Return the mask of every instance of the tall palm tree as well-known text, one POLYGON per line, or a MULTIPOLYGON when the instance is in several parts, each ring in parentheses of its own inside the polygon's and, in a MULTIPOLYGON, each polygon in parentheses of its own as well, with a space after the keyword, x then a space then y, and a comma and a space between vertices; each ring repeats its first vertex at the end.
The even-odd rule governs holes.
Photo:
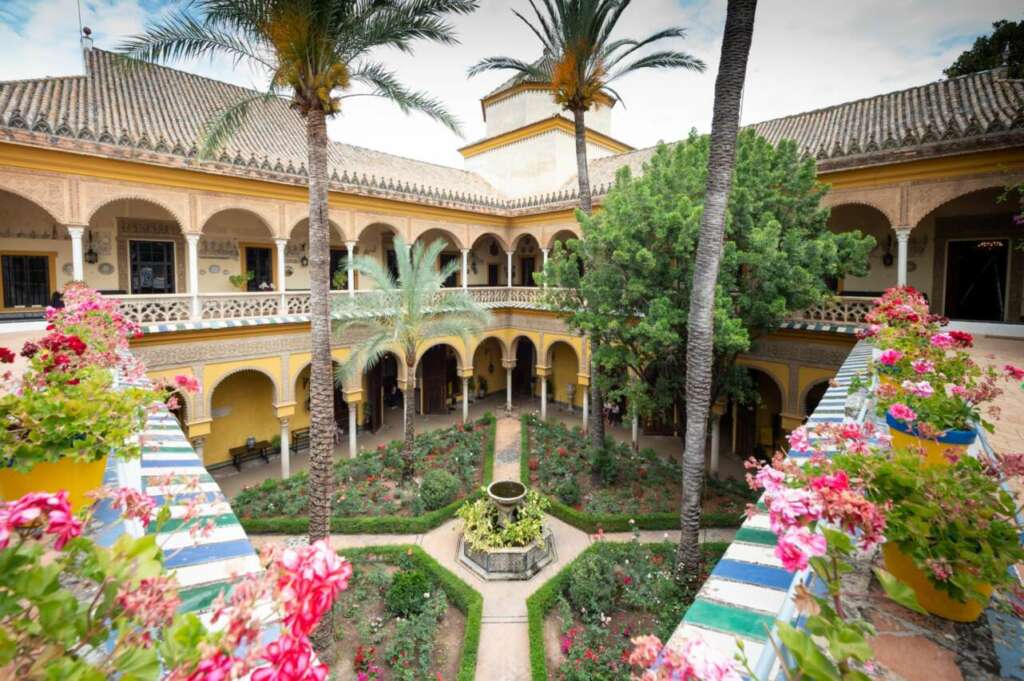
POLYGON ((718 74, 716 79, 714 106, 709 153, 707 182, 695 261, 687 331, 686 406, 686 425, 680 518, 681 534, 677 562, 677 578, 682 580, 699 578, 702 556, 698 545, 705 466, 705 457, 713 362, 714 319, 716 285, 723 250, 727 207, 732 182, 743 89, 754 24, 757 0, 729 0, 718 74))
POLYGON ((435 266, 445 246, 444 240, 438 239, 426 248, 421 241, 409 247, 401 237, 396 237, 394 246, 397 263, 397 278, 379 261, 366 256, 355 256, 350 266, 373 282, 374 293, 342 298, 336 302, 332 313, 335 334, 357 329, 366 335, 366 339, 354 347, 350 356, 338 370, 336 378, 339 382, 351 379, 377 363, 387 351, 397 349, 406 367, 407 382, 403 400, 404 420, 403 481, 413 478, 415 461, 414 451, 415 417, 413 391, 418 352, 432 339, 448 336, 458 337, 467 349, 471 338, 491 322, 493 316, 465 291, 445 288, 444 283, 460 266, 454 261, 439 269, 435 266))
MULTIPOLYGON (((685 28, 671 27, 658 31, 641 40, 625 38, 612 39, 611 35, 632 0, 538 0, 528 0, 535 16, 533 21, 514 9, 513 14, 523 21, 540 41, 543 57, 532 63, 509 57, 489 57, 469 68, 469 76, 488 71, 512 71, 527 81, 550 84, 554 101, 573 116, 580 204, 580 210, 589 215, 593 210, 587 158, 585 114, 600 100, 622 100, 611 84, 623 76, 645 69, 668 69, 679 68, 700 72, 706 67, 702 61, 686 53, 672 50, 660 50, 637 56, 648 46, 669 39, 686 37, 685 28)), ((604 445, 603 395, 593 376, 590 385, 591 394, 590 435, 594 446, 604 445)), ((592 376, 597 367, 592 361, 592 376)), ((598 339, 591 338, 594 347, 598 339)))
POLYGON ((392 47, 408 53, 418 39, 447 44, 458 42, 447 16, 475 11, 479 0, 194 0, 184 9, 172 13, 123 43, 119 49, 129 57, 148 62, 167 62, 221 55, 256 68, 267 77, 266 88, 225 107, 207 126, 200 154, 208 157, 232 135, 255 107, 268 106, 283 98, 305 120, 308 158, 311 343, 310 494, 310 541, 328 536, 331 499, 334 487, 332 459, 334 426, 328 295, 330 274, 327 205, 327 119, 339 112, 345 98, 374 95, 392 101, 404 112, 421 111, 458 133, 459 124, 440 102, 423 93, 407 89, 385 65, 370 58, 374 49, 392 47))

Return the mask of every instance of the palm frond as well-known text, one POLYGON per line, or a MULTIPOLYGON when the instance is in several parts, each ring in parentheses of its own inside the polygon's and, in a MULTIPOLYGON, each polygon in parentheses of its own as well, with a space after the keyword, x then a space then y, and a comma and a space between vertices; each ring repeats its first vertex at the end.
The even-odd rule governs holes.
POLYGON ((244 122, 253 106, 259 104, 265 105, 278 98, 275 93, 269 91, 257 93, 233 103, 220 110, 214 117, 204 125, 198 157, 202 160, 213 158, 227 140, 231 138, 244 122))
POLYGON ((169 14, 158 22, 148 26, 143 33, 123 40, 116 49, 128 57, 145 62, 163 63, 192 60, 221 54, 229 56, 235 64, 248 60, 258 63, 268 70, 274 70, 272 63, 260 47, 256 36, 225 31, 205 22, 200 22, 182 9, 169 14))
POLYGON ((507 70, 518 72, 527 78, 542 82, 550 78, 550 74, 538 65, 508 57, 487 57, 468 68, 467 75, 471 77, 488 71, 507 70))
POLYGON ((349 383, 364 371, 373 367, 387 352, 392 339, 389 333, 383 332, 375 334, 352 349, 350 355, 338 367, 335 373, 336 384, 349 383))
POLYGON ((660 51, 646 55, 619 69, 607 79, 610 82, 628 73, 644 69, 657 69, 680 68, 703 73, 706 67, 703 61, 686 53, 674 51, 660 51))
POLYGON ((601 53, 609 70, 613 70, 617 64, 630 55, 656 42, 669 39, 684 39, 687 34, 686 29, 682 27, 671 27, 656 32, 642 40, 619 40, 607 45, 601 53), (623 47, 627 48, 619 53, 619 50, 623 47))
POLYGON ((411 91, 399 82, 396 75, 379 62, 364 62, 355 66, 350 75, 352 80, 368 85, 373 90, 369 94, 389 100, 396 104, 403 113, 420 112, 441 123, 461 137, 461 124, 457 117, 451 114, 440 101, 420 91, 411 91))

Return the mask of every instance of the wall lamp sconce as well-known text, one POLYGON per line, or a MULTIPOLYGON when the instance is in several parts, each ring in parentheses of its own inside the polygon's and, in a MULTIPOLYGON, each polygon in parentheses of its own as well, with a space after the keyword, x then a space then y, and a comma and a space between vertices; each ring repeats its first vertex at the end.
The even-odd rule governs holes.
POLYGON ((93 235, 91 229, 89 232, 89 243, 88 248, 83 257, 85 262, 89 264, 96 264, 99 259, 98 253, 96 251, 93 246, 93 235))
POLYGON ((892 236, 890 235, 887 241, 886 251, 882 257, 882 262, 885 267, 891 267, 894 262, 894 257, 892 253, 892 236))
POLYGON ((309 263, 309 259, 306 253, 306 245, 307 244, 303 243, 300 248, 303 254, 299 260, 300 264, 303 268, 308 267, 309 263))

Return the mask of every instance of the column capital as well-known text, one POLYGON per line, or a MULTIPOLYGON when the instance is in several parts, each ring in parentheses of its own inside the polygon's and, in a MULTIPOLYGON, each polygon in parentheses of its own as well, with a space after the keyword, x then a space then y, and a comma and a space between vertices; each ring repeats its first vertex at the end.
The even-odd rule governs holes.
POLYGON ((186 240, 189 244, 198 244, 202 236, 202 233, 185 233, 184 236, 186 240))
POLYGON ((65 226, 70 236, 74 239, 80 239, 84 234, 84 232, 88 225, 82 225, 70 224, 65 226))
POLYGON ((502 366, 507 369, 513 369, 516 367, 517 361, 516 359, 501 359, 502 366))
POLYGON ((471 253, 472 249, 470 248, 463 248, 461 249, 460 249, 462 253, 467 254, 471 253))
POLYGON ((288 428, 289 426, 289 418, 291 417, 279 417, 279 420, 282 428, 288 428))
POLYGON ((275 244, 281 248, 285 248, 289 240, 288 238, 281 238, 279 237, 274 239, 275 244))
POLYGON ((458 369, 458 374, 461 379, 466 380, 474 377, 474 371, 473 367, 463 367, 458 369))
POLYGON ((903 240, 908 239, 913 227, 905 225, 900 226, 895 226, 892 228, 895 232, 898 239, 903 240))
POLYGON ((589 386, 590 382, 590 374, 578 373, 577 376, 577 384, 584 387, 589 386))
POLYGON ((348 250, 354 250, 356 247, 358 242, 354 240, 350 240, 345 242, 345 245, 348 250))
POLYGON ((536 375, 539 377, 549 377, 552 373, 552 368, 548 366, 538 365, 536 367, 536 375))
POLYGON ((547 255, 550 251, 552 249, 548 248, 542 248, 540 249, 544 255, 547 255))

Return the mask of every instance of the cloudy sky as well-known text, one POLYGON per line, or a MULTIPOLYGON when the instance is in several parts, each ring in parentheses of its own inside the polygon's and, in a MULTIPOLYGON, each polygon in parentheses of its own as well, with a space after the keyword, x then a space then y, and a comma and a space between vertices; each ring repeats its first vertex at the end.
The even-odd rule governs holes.
MULTIPOLYGON (((760 0, 743 110, 743 122, 749 123, 925 83, 942 77, 941 70, 1000 18, 1019 19, 1023 15, 1019 0, 760 0)), ((478 98, 506 77, 496 73, 466 80, 466 68, 484 56, 506 55, 529 59, 537 55, 536 38, 512 16, 511 8, 528 9, 527 0, 481 0, 482 8, 472 16, 456 19, 461 45, 454 47, 420 46, 413 57, 388 52, 379 54, 397 70, 405 82, 441 98, 464 123, 464 140, 422 116, 406 117, 389 104, 369 98, 353 99, 330 127, 334 139, 433 162, 462 166, 456 148, 484 136, 478 98)), ((705 132, 710 124, 714 80, 724 19, 724 0, 635 0, 619 25, 620 36, 639 37, 669 25, 687 26, 690 36, 676 45, 708 63, 707 73, 653 72, 630 75, 615 86, 626 102, 614 111, 613 134, 637 148, 683 136, 692 127, 705 132)), ((83 23, 93 28, 97 46, 111 49, 124 37, 140 31, 146 23, 184 0, 0 0, 0 80, 81 73, 78 45, 78 10, 80 2, 83 23)), ((233 68, 230 64, 203 62, 183 68, 247 86, 258 85, 258 74, 233 68)))

